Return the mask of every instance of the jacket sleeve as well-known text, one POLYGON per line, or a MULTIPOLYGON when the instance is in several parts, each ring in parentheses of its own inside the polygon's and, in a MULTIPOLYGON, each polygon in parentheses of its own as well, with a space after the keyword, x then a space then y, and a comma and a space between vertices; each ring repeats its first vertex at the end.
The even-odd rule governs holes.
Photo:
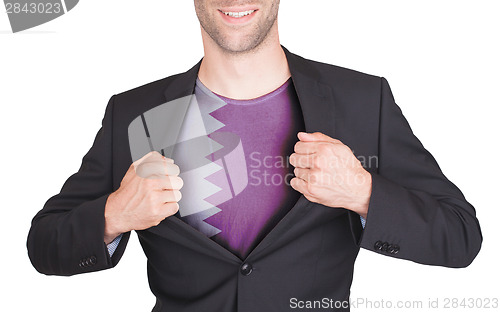
MULTIPOLYGON (((364 230, 360 230, 359 221, 353 225, 360 247, 393 257, 410 260, 418 263, 451 267, 466 267, 472 262, 481 248, 482 236, 474 207, 468 203, 459 189, 445 177, 434 158, 422 145, 412 132, 400 109, 396 104, 387 81, 381 77, 381 92, 379 138, 378 170, 372 173, 372 192, 364 230)), ((351 225, 356 218, 351 215, 351 225)))
POLYGON ((126 233, 122 238, 117 249, 111 259, 104 241, 104 209, 109 194, 113 192, 112 163, 112 134, 113 96, 107 105, 101 128, 97 133, 93 145, 84 157, 78 172, 69 177, 64 184, 59 194, 53 196, 47 200, 43 208, 33 218, 27 241, 28 255, 35 269, 41 273, 49 275, 70 275, 106 269, 115 266, 122 255, 130 233, 126 233))

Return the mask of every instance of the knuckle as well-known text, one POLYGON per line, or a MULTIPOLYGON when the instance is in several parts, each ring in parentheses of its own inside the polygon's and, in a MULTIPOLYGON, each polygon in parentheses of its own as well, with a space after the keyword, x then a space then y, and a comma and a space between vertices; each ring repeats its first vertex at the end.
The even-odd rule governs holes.
POLYGON ((295 166, 298 167, 309 167, 307 166, 311 163, 310 162, 311 157, 310 159, 308 156, 301 156, 303 157, 296 156, 295 159, 295 166))
POLYGON ((180 167, 179 169, 178 165, 171 163, 167 163, 166 166, 166 171, 169 177, 170 176, 178 176, 180 172, 180 167))
POLYGON ((173 189, 181 189, 184 183, 182 179, 178 176, 174 177, 171 177, 170 182, 173 189))
POLYGON ((175 177, 169 176, 167 176, 164 182, 163 189, 174 189, 175 183, 175 177))
POLYGON ((166 203, 167 212, 168 210, 169 215, 172 215, 176 213, 179 209, 179 204, 176 202, 166 203))
POLYGON ((173 193, 174 197, 174 201, 177 202, 181 200, 182 196, 181 192, 178 190, 174 190, 173 193))
POLYGON ((135 170, 136 175, 142 178, 146 178, 147 176, 147 172, 151 171, 150 170, 150 166, 147 164, 141 164, 136 167, 136 172, 135 170))
POLYGON ((307 195, 304 195, 306 199, 307 199, 312 202, 317 203, 318 203, 317 199, 315 197, 307 195))
POLYGON ((309 175, 308 179, 309 177, 309 182, 313 184, 316 184, 318 182, 318 178, 319 176, 317 172, 316 171, 312 171, 312 173, 311 171, 309 175))
POLYGON ((142 163, 137 166, 137 169, 140 170, 146 170, 151 167, 151 163, 147 162, 146 163, 142 163))
POLYGON ((320 153, 324 153, 328 151, 328 146, 325 144, 319 144, 318 146, 318 150, 320 153))
POLYGON ((153 226, 158 226, 161 222, 162 220, 163 222, 163 218, 159 216, 157 216, 153 221, 153 226))
POLYGON ((322 170, 318 168, 312 168, 310 171, 310 175, 314 176, 315 178, 319 178, 321 176, 322 172, 322 170))
POLYGON ((299 148, 300 148, 300 143, 299 145, 300 141, 299 141, 295 143, 294 146, 294 152, 298 152, 299 148))
POLYGON ((322 164, 322 158, 321 156, 317 156, 313 158, 312 159, 311 163, 313 167, 320 167, 322 164))
POLYGON ((161 214, 161 209, 160 209, 158 204, 157 203, 155 204, 152 203, 149 207, 149 211, 152 217, 153 216, 155 218, 159 215, 161 214))
POLYGON ((326 155, 330 155, 334 153, 334 151, 333 144, 329 143, 325 143, 325 144, 320 145, 320 150, 321 154, 326 155))
POLYGON ((138 177, 141 178, 141 184, 145 187, 147 191, 149 191, 154 188, 157 184, 157 183, 156 179, 149 178, 145 177, 138 177))
POLYGON ((165 176, 164 176, 159 179, 152 179, 154 184, 150 185, 156 190, 158 190, 160 191, 166 188, 165 187, 165 186, 169 186, 170 182, 169 183, 169 178, 165 176))
POLYGON ((150 192, 148 195, 149 204, 153 207, 156 207, 157 204, 162 202, 162 198, 160 194, 160 192, 156 192, 150 192))
POLYGON ((344 155, 352 154, 352 151, 348 146, 344 145, 340 145, 339 148, 339 152, 343 154, 344 155))
POLYGON ((183 179, 180 177, 178 177, 179 183, 179 189, 183 187, 184 183, 183 179))
POLYGON ((311 183, 307 183, 306 186, 306 190, 309 195, 315 197, 316 193, 316 188, 311 183))

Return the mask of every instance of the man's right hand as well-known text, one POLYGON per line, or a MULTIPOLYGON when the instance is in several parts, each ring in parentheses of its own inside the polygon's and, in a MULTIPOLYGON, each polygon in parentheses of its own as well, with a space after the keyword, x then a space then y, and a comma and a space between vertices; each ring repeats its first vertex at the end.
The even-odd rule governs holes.
POLYGON ((180 171, 178 166, 174 164, 173 160, 165 157, 155 151, 147 154, 140 159, 132 163, 121 182, 120 187, 108 197, 105 208, 105 221, 104 242, 108 244, 121 234, 133 230, 143 230, 158 225, 161 221, 177 212, 179 208, 178 202, 181 198, 180 188, 182 187, 183 183, 182 179, 178 176, 180 171))

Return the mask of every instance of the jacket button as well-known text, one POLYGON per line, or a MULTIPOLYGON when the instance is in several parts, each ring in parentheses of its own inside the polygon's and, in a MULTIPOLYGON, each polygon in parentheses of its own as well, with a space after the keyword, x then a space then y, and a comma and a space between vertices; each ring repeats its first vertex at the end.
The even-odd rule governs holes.
POLYGON ((397 254, 399 252, 400 248, 398 245, 393 245, 393 254, 397 254))
POLYGON ((382 246, 382 242, 381 241, 377 241, 374 245, 374 249, 377 250, 381 250, 382 246))
POLYGON ((395 245, 389 244, 387 248, 387 252, 391 254, 395 253, 394 252, 394 246, 395 245))
POLYGON ((88 259, 81 259, 79 265, 81 268, 84 268, 88 266, 88 263, 85 261, 88 259))
POLYGON ((389 244, 386 242, 384 242, 381 247, 381 250, 385 252, 387 251, 389 244))
POLYGON ((91 256, 89 260, 90 264, 91 265, 95 265, 97 261, 96 257, 95 256, 91 256))
POLYGON ((241 266, 240 271, 242 275, 247 276, 251 274, 253 270, 253 269, 252 265, 248 263, 245 263, 241 266))

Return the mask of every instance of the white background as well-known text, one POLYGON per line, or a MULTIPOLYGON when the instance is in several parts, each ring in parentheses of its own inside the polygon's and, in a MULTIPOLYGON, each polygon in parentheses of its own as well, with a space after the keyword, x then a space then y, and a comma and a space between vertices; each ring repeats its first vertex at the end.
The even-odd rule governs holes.
MULTIPOLYGON (((82 0, 71 12, 53 21, 22 33, 12 34, 4 9, 0 14, 0 30, 1 180, 2 215, 0 229, 1 247, 0 272, 3 288, 0 303, 0 311, 150 311, 155 301, 149 290, 146 275, 146 259, 134 233, 120 264, 115 269, 69 277, 50 277, 38 274, 29 262, 25 245, 31 219, 49 197, 59 192, 64 181, 79 168, 83 156, 89 149, 99 128, 107 101, 112 95, 173 74, 186 71, 202 57, 201 37, 192 1, 128 0, 82 0)), ((447 177, 460 187, 468 200, 476 207, 484 238, 482 250, 472 265, 465 269, 453 269, 420 265, 361 250, 356 264, 351 297, 375 301, 422 300, 426 306, 428 298, 439 298, 443 305, 445 298, 500 298, 498 261, 499 209, 499 96, 500 50, 498 42, 500 26, 498 1, 403 1, 399 0, 369 1, 284 0, 281 4, 279 23, 282 44, 291 51, 305 57, 388 78, 396 99, 417 136, 436 158, 447 177)), ((352 311, 387 311, 391 309, 367 309, 363 305, 352 311)), ((433 311, 451 311, 455 309, 436 309, 433 311)))

